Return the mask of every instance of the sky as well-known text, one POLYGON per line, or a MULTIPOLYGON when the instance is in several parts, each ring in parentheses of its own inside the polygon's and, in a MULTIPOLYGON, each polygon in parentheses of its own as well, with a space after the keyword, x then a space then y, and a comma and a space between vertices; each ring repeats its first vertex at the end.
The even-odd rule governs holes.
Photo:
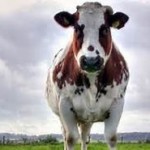
MULTIPOLYGON (((46 80, 48 69, 51 66, 53 57, 58 50, 66 45, 72 31, 72 28, 66 29, 62 28, 54 21, 53 16, 60 11, 68 11, 73 14, 76 10, 76 6, 85 2, 85 0, 32 0, 28 1, 20 0, 0 0, 0 132, 20 133, 32 135, 33 134, 38 135, 42 134, 61 133, 61 126, 58 117, 54 114, 48 106, 45 96, 45 92, 46 80)), ((125 98, 125 105, 123 114, 118 128, 118 132, 150 132, 150 50, 150 0, 100 0, 102 4, 113 6, 114 12, 121 11, 125 13, 131 18, 123 29, 117 30, 112 29, 112 35, 115 42, 124 56, 128 64, 130 72, 130 79, 125 98)), ((104 128, 103 123, 96 123, 92 128, 92 133, 103 133, 104 128)))

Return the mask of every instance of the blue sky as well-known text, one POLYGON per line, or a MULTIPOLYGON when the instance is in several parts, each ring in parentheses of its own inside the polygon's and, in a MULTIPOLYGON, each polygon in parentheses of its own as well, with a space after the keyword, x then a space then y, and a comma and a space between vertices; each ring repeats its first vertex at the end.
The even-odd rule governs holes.
MULTIPOLYGON (((53 16, 58 12, 64 10, 68 11, 72 13, 76 11, 76 6, 82 4, 84 0, 34 0, 27 1, 21 0, 0 0, 0 132, 22 133, 31 134, 36 134, 61 133, 61 126, 57 117, 52 112, 48 106, 45 96, 45 86, 47 71, 52 61, 54 55, 60 48, 64 47, 67 42, 70 33, 73 29, 64 29, 57 25, 53 19, 53 16)), ((112 30, 113 38, 124 55, 125 59, 127 60, 130 72, 130 79, 128 88, 125 99, 126 99, 124 111, 118 130, 120 132, 150 132, 150 75, 150 41, 149 43, 150 35, 150 24, 149 20, 150 16, 150 4, 149 0, 108 0, 107 2, 104 0, 99 1, 103 4, 111 5, 116 13, 116 11, 121 11, 129 15, 130 19, 127 25, 121 30, 112 30)), ((96 123, 92 129, 92 133, 103 133, 103 123, 96 123)))

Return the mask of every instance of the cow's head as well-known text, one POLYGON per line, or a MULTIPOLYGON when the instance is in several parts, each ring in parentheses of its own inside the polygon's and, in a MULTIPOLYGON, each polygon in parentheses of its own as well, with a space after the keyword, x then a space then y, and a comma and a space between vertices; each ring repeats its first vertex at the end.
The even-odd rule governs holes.
POLYGON ((125 14, 121 12, 113 13, 112 7, 108 6, 103 6, 99 3, 88 2, 86 3, 85 3, 81 6, 77 6, 77 11, 73 14, 71 14, 67 12, 61 12, 55 15, 55 19, 57 23, 66 28, 72 26, 74 27, 74 35, 72 43, 74 54, 80 68, 86 72, 95 72, 99 71, 103 69, 111 53, 112 49, 112 41, 110 27, 115 27, 113 28, 119 29, 123 27, 128 20, 128 16, 125 14))

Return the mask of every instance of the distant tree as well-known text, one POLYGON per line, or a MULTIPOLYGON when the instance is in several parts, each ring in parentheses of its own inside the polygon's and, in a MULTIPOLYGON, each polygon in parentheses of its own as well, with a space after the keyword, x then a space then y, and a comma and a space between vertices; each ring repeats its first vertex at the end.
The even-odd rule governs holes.
POLYGON ((27 144, 28 139, 24 137, 23 136, 22 140, 24 144, 27 144))
POLYGON ((42 139, 40 139, 40 142, 47 144, 50 143, 57 143, 59 141, 54 137, 53 137, 50 135, 49 134, 46 138, 42 139))
POLYGON ((9 144, 11 144, 11 142, 8 138, 5 143, 8 145, 9 144))
POLYGON ((5 144, 6 143, 6 139, 4 135, 2 141, 2 144, 5 144))
POLYGON ((140 144, 144 142, 142 140, 138 140, 139 145, 140 144))
POLYGON ((123 136, 123 135, 119 138, 121 139, 121 143, 123 143, 123 139, 124 141, 123 136))
POLYGON ((103 142, 101 140, 97 140, 97 143, 102 144, 103 142))
POLYGON ((145 142, 146 143, 150 143, 150 139, 146 139, 145 142))

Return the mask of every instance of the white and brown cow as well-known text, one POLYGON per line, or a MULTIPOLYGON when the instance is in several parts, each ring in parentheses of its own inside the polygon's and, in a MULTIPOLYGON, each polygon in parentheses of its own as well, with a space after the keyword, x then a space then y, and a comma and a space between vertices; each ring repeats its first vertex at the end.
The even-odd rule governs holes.
POLYGON ((73 150, 75 144, 79 137, 81 138, 82 150, 87 150, 87 144, 89 137, 91 127, 94 122, 104 122, 105 126, 105 138, 110 150, 116 150, 116 140, 117 142, 116 133, 117 127, 122 113, 124 102, 124 96, 128 82, 129 74, 125 60, 115 45, 112 40, 110 26, 118 29, 122 28, 128 20, 128 16, 121 12, 113 13, 112 7, 104 6, 97 2, 87 2, 80 6, 77 7, 77 11, 73 14, 64 11, 57 14, 54 17, 57 23, 63 27, 73 27, 74 31, 71 40, 65 48, 59 51, 55 58, 51 68, 50 68, 47 80, 47 96, 48 102, 51 108, 59 117, 63 127, 64 143, 64 150, 73 150), (81 130, 79 135, 78 126, 81 130))

